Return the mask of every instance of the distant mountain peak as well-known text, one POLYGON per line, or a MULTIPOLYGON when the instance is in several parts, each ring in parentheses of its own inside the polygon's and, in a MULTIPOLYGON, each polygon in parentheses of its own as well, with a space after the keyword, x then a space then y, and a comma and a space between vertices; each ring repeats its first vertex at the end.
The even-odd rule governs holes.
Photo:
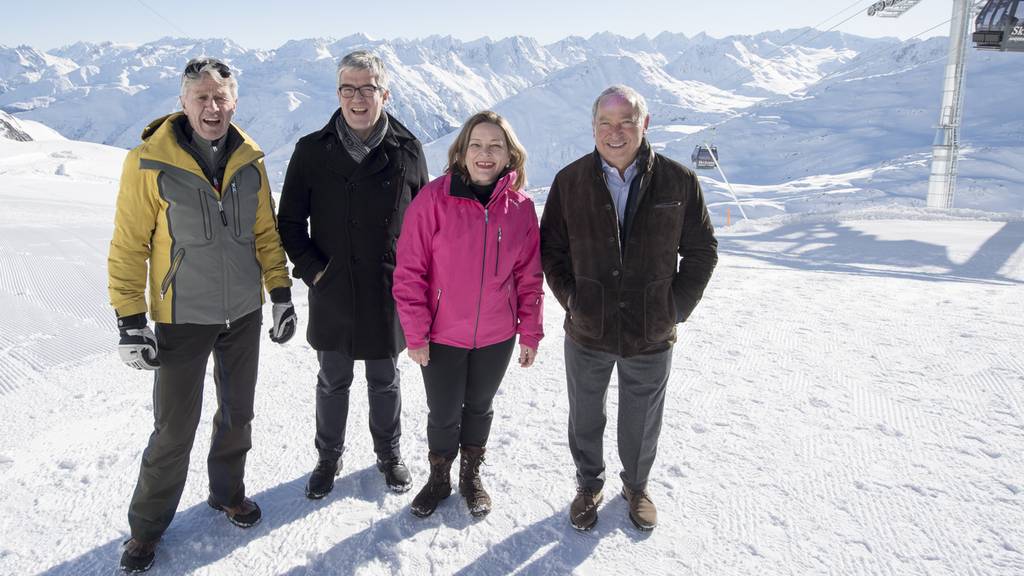
POLYGON ((31 136, 23 130, 20 124, 16 119, 5 112, 0 111, 0 138, 4 138, 10 140, 26 142, 33 140, 31 136))

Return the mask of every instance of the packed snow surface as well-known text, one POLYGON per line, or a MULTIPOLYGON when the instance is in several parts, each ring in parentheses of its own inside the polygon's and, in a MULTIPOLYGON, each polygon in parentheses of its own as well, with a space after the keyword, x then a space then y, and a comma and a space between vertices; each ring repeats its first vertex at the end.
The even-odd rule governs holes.
MULTIPOLYGON (((567 522, 575 482, 566 437, 562 312, 553 298, 546 299, 546 333, 534 368, 511 367, 497 397, 484 481, 494 499, 494 512, 475 521, 454 494, 427 520, 411 516, 409 502, 427 476, 424 393, 419 370, 403 356, 403 452, 414 476, 414 491, 398 496, 387 491, 373 461, 361 375, 353 386, 345 463, 333 492, 321 501, 307 500, 302 490, 313 464, 315 355, 301 336, 308 311, 304 287, 294 289, 301 334, 283 347, 264 339, 246 487, 265 512, 261 525, 241 531, 207 506, 205 454, 215 401, 211 375, 206 382, 205 408, 180 509, 159 547, 152 575, 189 574, 872 574, 1024 574, 1024 373, 1022 303, 1024 226, 1019 200, 1005 201, 997 212, 961 211, 940 215, 920 208, 921 200, 867 186, 868 174, 839 174, 797 180, 774 192, 751 185, 736 192, 760 218, 724 226, 727 195, 721 186, 706 181, 721 243, 719 266, 696 313, 678 332, 658 457, 649 488, 661 518, 653 533, 639 533, 626 518, 615 445, 617 398, 614 378, 608 404, 606 498, 595 530, 579 534, 567 522)), ((106 302, 105 264, 122 149, 54 139, 29 142, 0 141, 0 438, 0 574, 114 574, 127 529, 127 507, 152 422, 151 374, 131 370, 118 362, 113 314, 106 302)))

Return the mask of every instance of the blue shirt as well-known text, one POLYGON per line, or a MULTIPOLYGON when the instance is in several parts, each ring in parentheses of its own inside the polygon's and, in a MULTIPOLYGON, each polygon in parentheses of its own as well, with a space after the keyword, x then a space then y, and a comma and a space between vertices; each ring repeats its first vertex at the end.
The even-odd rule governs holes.
POLYGON ((601 157, 602 166, 605 176, 605 181, 613 201, 620 226, 623 224, 625 211, 627 206, 628 197, 631 184, 637 173, 637 161, 635 160, 628 166, 624 173, 624 177, 620 176, 618 169, 610 165, 601 157))

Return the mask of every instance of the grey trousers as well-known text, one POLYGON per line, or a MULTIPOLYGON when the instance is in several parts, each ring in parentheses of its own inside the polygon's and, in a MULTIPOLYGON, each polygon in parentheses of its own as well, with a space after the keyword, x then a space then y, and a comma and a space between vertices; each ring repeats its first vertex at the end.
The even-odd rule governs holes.
MULTIPOLYGON (((338 459, 344 451, 350 390, 354 377, 354 360, 341 352, 329 351, 318 351, 318 358, 320 365, 316 390, 316 427, 315 446, 321 459, 338 459)), ((365 374, 368 386, 369 426, 375 453, 382 460, 401 456, 399 444, 401 433, 400 417, 401 413, 400 373, 397 367, 397 357, 365 361, 365 374)))
POLYGON ((617 366, 619 398, 617 450, 623 467, 620 477, 625 485, 634 491, 645 490, 655 458, 662 422, 666 387, 671 367, 672 349, 660 353, 624 358, 614 354, 588 349, 577 344, 567 334, 564 345, 569 403, 568 438, 571 452, 577 471, 577 483, 581 488, 602 489, 605 481, 605 465, 603 455, 603 434, 608 419, 605 406, 612 368, 617 366))
POLYGON ((154 429, 143 454, 140 472, 128 513, 132 537, 144 541, 154 541, 164 533, 174 516, 185 485, 191 451, 201 414, 206 365, 212 352, 214 360, 214 381, 217 392, 218 410, 214 417, 210 451, 207 459, 210 491, 215 500, 225 505, 236 506, 245 498, 244 471, 247 453, 251 447, 251 426, 258 362, 262 313, 257 310, 237 320, 228 329, 225 325, 157 324, 155 329, 161 366, 155 373, 153 393, 154 429))

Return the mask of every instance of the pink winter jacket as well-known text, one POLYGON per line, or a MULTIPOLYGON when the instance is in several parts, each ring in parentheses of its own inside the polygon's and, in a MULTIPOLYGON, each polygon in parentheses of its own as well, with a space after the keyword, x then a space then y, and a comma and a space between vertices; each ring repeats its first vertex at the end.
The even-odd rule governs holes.
POLYGON ((397 247, 397 262, 394 274, 393 294, 408 348, 420 348, 431 342, 464 348, 479 348, 499 343, 519 334, 519 343, 535 349, 543 336, 542 316, 543 295, 538 222, 533 201, 528 197, 511 189, 517 174, 511 172, 499 180, 486 207, 475 198, 451 195, 451 173, 435 179, 421 190, 407 209, 397 247))

